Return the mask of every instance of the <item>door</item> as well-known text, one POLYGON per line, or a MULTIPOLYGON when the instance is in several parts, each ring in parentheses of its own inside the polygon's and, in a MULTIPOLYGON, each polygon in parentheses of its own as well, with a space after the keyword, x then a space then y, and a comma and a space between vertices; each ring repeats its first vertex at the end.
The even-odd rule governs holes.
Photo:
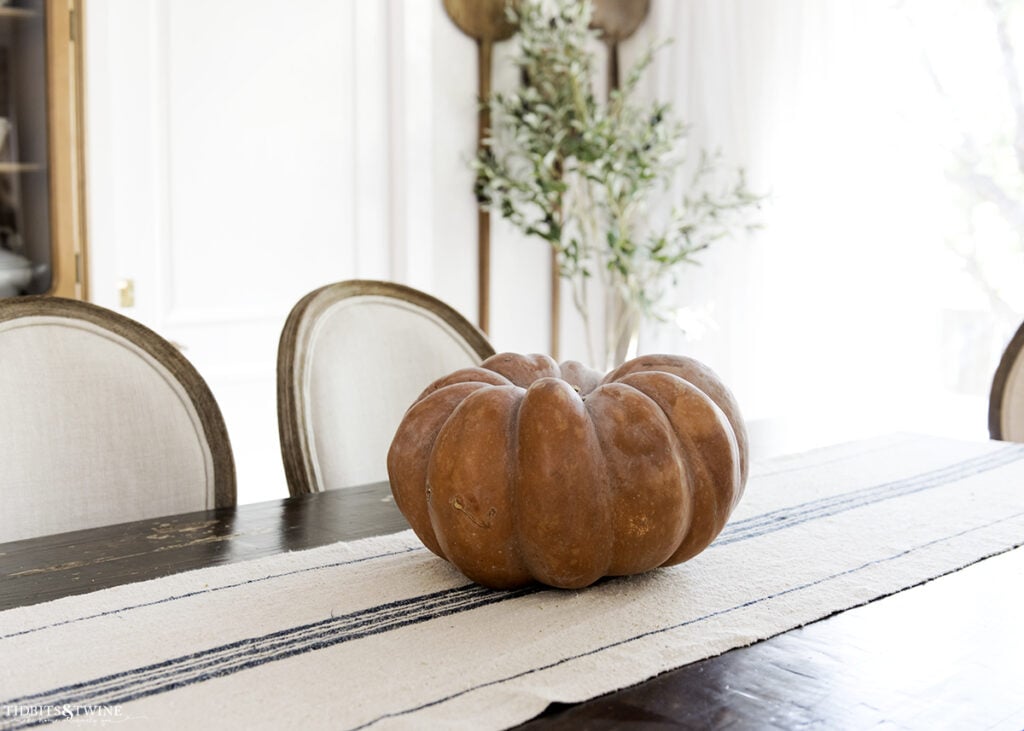
POLYGON ((225 416, 236 458, 240 503, 287 496, 278 438, 276 408, 276 349, 289 309, 307 292, 326 283, 355 277, 393 279, 431 291, 432 207, 423 195, 432 180, 430 125, 403 125, 408 113, 429 121, 431 109, 430 33, 394 34, 395 17, 429 28, 433 11, 429 3, 373 3, 316 0, 288 3, 254 3, 235 0, 90 0, 87 16, 88 159, 92 300, 143 322, 179 346, 209 384, 225 416), (417 237, 416 252, 407 252, 406 231, 417 237))

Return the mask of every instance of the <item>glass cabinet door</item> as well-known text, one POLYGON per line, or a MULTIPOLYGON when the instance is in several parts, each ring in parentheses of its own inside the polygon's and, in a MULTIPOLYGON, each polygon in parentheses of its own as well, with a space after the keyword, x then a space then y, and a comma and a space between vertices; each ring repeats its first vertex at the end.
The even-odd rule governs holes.
POLYGON ((74 7, 66 0, 0 0, 0 297, 27 294, 54 294, 82 298, 85 293, 80 274, 82 267, 81 186, 76 183, 79 166, 77 80, 74 7))

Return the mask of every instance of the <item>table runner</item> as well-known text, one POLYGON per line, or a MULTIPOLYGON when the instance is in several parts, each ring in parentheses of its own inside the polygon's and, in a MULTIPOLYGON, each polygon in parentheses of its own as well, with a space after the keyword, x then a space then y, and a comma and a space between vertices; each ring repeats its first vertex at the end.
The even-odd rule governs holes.
POLYGON ((1024 445, 893 434, 755 464, 744 498, 722 535, 703 553, 686 564, 633 577, 610 579, 578 592, 532 587, 508 593, 479 588, 421 546, 412 531, 185 573, 0 613, 0 729, 20 729, 61 719, 178 728, 192 724, 247 727, 412 728, 501 728, 529 719, 554 701, 575 702, 642 681, 658 673, 756 641, 927 580, 1024 543, 1024 445))

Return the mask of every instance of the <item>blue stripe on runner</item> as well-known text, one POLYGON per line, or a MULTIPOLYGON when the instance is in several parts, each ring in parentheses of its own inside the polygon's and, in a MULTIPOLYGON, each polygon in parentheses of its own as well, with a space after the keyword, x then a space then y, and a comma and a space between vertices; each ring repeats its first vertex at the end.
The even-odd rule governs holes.
POLYGON ((780 509, 728 524, 714 544, 719 546, 753 538, 816 519, 833 516, 846 511, 927 490, 1006 465, 1024 459, 1024 445, 1009 445, 1004 448, 923 474, 780 509))
POLYGON ((77 622, 109 616, 136 609, 148 607, 210 593, 240 587, 274 579, 330 568, 335 568, 398 555, 426 550, 424 546, 414 546, 405 549, 395 550, 351 560, 332 562, 274 574, 270 574, 256 578, 220 586, 206 588, 151 601, 126 606, 119 608, 73 618, 14 632, 0 636, 0 641, 11 638, 77 622))
MULTIPOLYGON (((116 674, 6 701, 2 705, 18 706, 109 705, 121 704, 170 690, 331 646, 537 592, 540 588, 532 587, 510 592, 499 592, 473 584, 374 607, 372 611, 361 611, 233 643, 116 674)), ((58 718, 32 718, 22 724, 0 725, 4 729, 26 728, 58 718)))
MULTIPOLYGON (((275 632, 262 636, 238 641, 155 664, 15 700, 13 704, 43 704, 47 695, 85 689, 86 695, 70 695, 62 702, 71 703, 94 697, 101 703, 105 694, 135 686, 146 688, 144 684, 166 679, 177 672, 179 681, 191 674, 203 677, 210 675, 208 671, 241 659, 250 659, 257 654, 321 638, 330 633, 341 634, 348 632, 361 636, 380 633, 376 631, 365 633, 366 628, 379 628, 394 629, 390 625, 431 612, 441 611, 437 616, 450 614, 491 591, 477 585, 470 584, 454 589, 445 590, 422 596, 391 602, 371 608, 275 632)), ((176 687, 186 683, 176 682, 176 687)))

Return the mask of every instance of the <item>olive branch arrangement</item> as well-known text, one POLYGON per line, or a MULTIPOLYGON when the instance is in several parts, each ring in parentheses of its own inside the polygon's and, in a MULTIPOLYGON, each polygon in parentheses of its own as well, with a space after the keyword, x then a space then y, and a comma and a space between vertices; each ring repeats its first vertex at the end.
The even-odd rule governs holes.
POLYGON ((621 88, 611 90, 606 103, 598 103, 593 87, 597 31, 590 29, 593 10, 590 0, 522 0, 508 6, 509 19, 519 27, 516 63, 524 83, 516 91, 494 93, 487 101, 494 124, 473 164, 476 174, 475 193, 480 206, 499 214, 525 235, 546 240, 556 253, 560 276, 570 282, 574 304, 583 319, 592 364, 603 366, 594 356, 587 283, 597 278, 605 298, 606 351, 639 325, 641 318, 664 319, 664 302, 683 265, 695 263, 695 255, 741 228, 753 228, 749 213, 762 199, 748 190, 742 169, 735 172, 727 183, 720 183, 719 156, 701 152, 684 193, 661 225, 656 224, 650 210, 655 195, 666 193, 686 162, 679 149, 687 131, 666 103, 644 104, 635 100, 637 87, 657 48, 650 49, 631 70, 621 88))

